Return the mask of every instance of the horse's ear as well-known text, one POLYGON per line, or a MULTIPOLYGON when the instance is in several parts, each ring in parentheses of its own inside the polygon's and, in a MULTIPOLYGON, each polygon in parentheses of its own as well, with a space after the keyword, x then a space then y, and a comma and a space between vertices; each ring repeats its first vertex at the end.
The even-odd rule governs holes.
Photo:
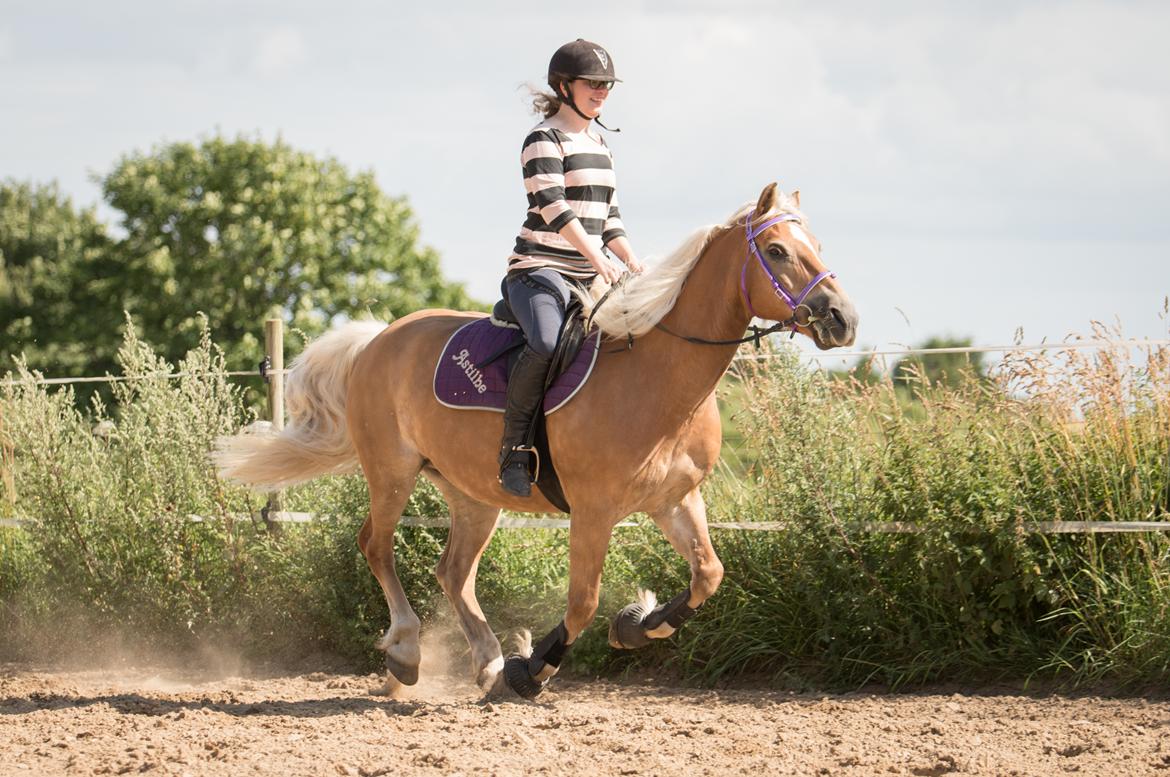
POLYGON ((755 209, 755 214, 759 216, 769 212, 775 206, 777 197, 776 194, 778 184, 774 182, 764 188, 760 196, 755 209))
POLYGON ((791 195, 791 197, 795 204, 798 209, 800 208, 800 194, 799 190, 794 190, 791 195))

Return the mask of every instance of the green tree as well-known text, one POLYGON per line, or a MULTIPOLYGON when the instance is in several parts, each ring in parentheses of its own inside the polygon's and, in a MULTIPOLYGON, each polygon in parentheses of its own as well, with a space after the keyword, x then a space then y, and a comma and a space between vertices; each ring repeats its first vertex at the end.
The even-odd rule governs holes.
POLYGON ((884 378, 884 374, 880 371, 874 358, 869 356, 859 356, 850 367, 842 368, 828 369, 827 374, 830 379, 836 381, 855 381, 864 385, 873 385, 881 382, 884 378))
POLYGON ((175 143, 123 157, 101 184, 107 204, 122 213, 120 225, 126 236, 116 244, 120 296, 109 303, 130 312, 145 337, 165 358, 176 359, 199 343, 198 312, 207 313, 215 339, 224 346, 229 369, 253 368, 261 352, 261 320, 274 314, 313 337, 338 319, 370 314, 385 321, 425 307, 468 308, 471 304, 461 284, 448 283, 441 275, 436 251, 418 245, 418 227, 404 198, 389 197, 379 189, 371 172, 351 173, 333 158, 320 159, 278 142, 212 137, 198 144, 175 143))
MULTIPOLYGON (((896 383, 903 386, 923 380, 928 381, 930 385, 942 385, 956 387, 973 377, 979 378, 985 375, 984 354, 979 352, 971 353, 932 353, 911 355, 899 360, 894 366, 892 374, 896 383)), ((937 349, 970 347, 973 341, 969 338, 952 338, 935 336, 915 347, 921 349, 937 349)))
POLYGON ((111 285, 117 283, 110 256, 111 241, 92 209, 77 211, 69 199, 60 194, 55 184, 41 185, 6 180, 0 184, 0 375, 12 367, 14 358, 24 354, 32 367, 49 375, 101 374, 112 367, 122 339, 122 314, 111 285))

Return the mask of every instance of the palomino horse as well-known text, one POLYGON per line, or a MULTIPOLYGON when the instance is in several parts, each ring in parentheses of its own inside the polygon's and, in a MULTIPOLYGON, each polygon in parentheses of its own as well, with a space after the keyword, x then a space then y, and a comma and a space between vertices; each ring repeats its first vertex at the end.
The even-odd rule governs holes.
POLYGON ((613 527, 632 512, 647 512, 691 568, 691 586, 663 606, 649 599, 625 608, 611 625, 610 640, 617 647, 636 647, 670 635, 718 588, 724 572, 709 539, 700 484, 716 464, 722 438, 714 391, 753 315, 781 322, 825 349, 854 343, 858 318, 851 302, 819 259, 819 246, 799 209, 799 194, 785 195, 772 184, 725 224, 701 229, 650 272, 630 279, 597 308, 593 323, 615 339, 633 338, 631 348, 604 347, 591 378, 570 403, 548 418, 547 434, 565 496, 572 509, 569 536, 570 579, 564 620, 526 654, 505 658, 475 596, 476 571, 501 510, 556 512, 536 489, 528 499, 505 494, 498 482, 496 457, 502 422, 500 413, 454 410, 437 402, 430 387, 437 357, 453 331, 480 314, 426 309, 384 326, 371 322, 348 324, 311 344, 292 367, 288 393, 291 424, 278 436, 222 439, 216 457, 222 476, 255 486, 284 487, 326 473, 352 471, 358 462, 369 483, 371 510, 357 540, 390 605, 391 625, 380 641, 392 677, 409 685, 417 681, 420 658, 420 623, 396 577, 393 535, 419 472, 435 483, 449 504, 452 528, 435 572, 468 640, 476 683, 489 694, 507 687, 525 697, 535 696, 557 669, 564 654, 593 619, 598 605, 602 567, 613 527))

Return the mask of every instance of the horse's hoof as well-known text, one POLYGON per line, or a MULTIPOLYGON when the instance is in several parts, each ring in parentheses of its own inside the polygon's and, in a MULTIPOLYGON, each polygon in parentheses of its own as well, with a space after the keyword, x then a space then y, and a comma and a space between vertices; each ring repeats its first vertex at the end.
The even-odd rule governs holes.
POLYGON ((502 669, 496 676, 492 684, 486 691, 483 698, 483 702, 499 702, 508 700, 513 698, 513 692, 507 683, 507 679, 502 669))
POLYGON ((647 608, 641 603, 637 602, 626 606, 611 621, 609 632, 609 644, 616 649, 633 649, 642 647, 650 643, 650 638, 646 636, 645 629, 641 624, 648 613, 647 608))
POLYGON ((392 658, 387 654, 385 658, 385 665, 388 671, 400 682, 404 685, 412 686, 418 682, 419 674, 419 669, 417 665, 410 666, 400 663, 392 658))
POLYGON ((508 687, 518 695, 526 699, 531 699, 539 695, 544 688, 544 684, 537 681, 530 674, 528 668, 529 659, 514 653, 505 660, 503 675, 508 687))

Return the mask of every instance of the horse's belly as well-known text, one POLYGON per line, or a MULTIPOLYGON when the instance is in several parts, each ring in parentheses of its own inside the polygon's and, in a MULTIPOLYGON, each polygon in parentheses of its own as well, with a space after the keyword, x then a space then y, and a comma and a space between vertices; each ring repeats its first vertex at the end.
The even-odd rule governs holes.
POLYGON ((628 513, 649 512, 675 505, 710 473, 718 459, 721 439, 720 420, 713 396, 689 418, 665 432, 654 428, 651 419, 632 419, 619 416, 602 419, 579 413, 575 419, 567 413, 563 424, 555 415, 549 426, 550 445, 566 495, 571 505, 596 502, 613 504, 628 513))

